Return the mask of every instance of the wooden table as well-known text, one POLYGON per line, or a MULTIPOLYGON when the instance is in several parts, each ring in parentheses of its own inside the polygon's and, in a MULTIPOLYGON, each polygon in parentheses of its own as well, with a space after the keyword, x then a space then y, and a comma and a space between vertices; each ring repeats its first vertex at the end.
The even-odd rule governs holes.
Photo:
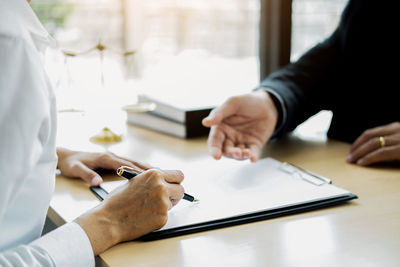
MULTIPOLYGON (((150 242, 135 241, 117 245, 99 256, 108 266, 364 266, 400 266, 400 168, 386 167, 360 167, 346 163, 345 159, 350 145, 335 141, 312 140, 291 136, 268 145, 262 153, 263 158, 269 156, 282 161, 286 161, 333 179, 334 184, 355 193, 360 198, 343 205, 264 221, 150 242)), ((234 164, 232 160, 215 161, 208 155, 205 137, 188 141, 129 126, 124 136, 124 141, 111 147, 110 150, 123 156, 144 161, 163 168, 182 169, 186 174, 200 167, 209 171, 234 164)), ((79 180, 58 177, 48 216, 58 225, 68 222, 99 203, 97 199, 89 190, 87 185, 79 180)), ((85 148, 88 138, 75 136, 73 141, 85 148)), ((184 186, 190 189, 190 175, 186 175, 184 186)))

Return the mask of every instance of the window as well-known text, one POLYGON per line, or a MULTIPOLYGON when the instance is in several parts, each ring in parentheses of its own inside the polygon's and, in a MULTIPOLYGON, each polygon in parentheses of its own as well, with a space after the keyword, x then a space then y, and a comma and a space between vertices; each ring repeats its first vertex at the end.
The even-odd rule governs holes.
POLYGON ((101 87, 113 86, 114 93, 129 78, 130 86, 146 90, 160 90, 168 86, 180 87, 193 91, 210 87, 226 90, 227 95, 251 90, 258 84, 258 46, 259 0, 205 0, 201 1, 193 0, 132 0, 128 1, 106 0, 95 1, 91 0, 59 0, 55 2, 48 0, 35 0, 33 4, 35 10, 46 26, 57 40, 62 51, 77 53, 77 57, 60 56, 59 51, 54 51, 48 58, 49 71, 56 83, 58 95, 62 95, 59 105, 66 101, 78 101, 73 95, 80 94, 85 99, 85 91, 95 92, 101 94, 101 87), (108 48, 101 53, 95 50, 84 54, 100 41, 108 48), (118 52, 134 50, 135 54, 129 57, 123 57, 118 52))
MULTIPOLYGON (((47 65, 51 76, 56 84, 57 94, 62 96, 59 106, 72 101, 77 102, 80 98, 83 105, 91 94, 109 94, 111 86, 114 96, 127 94, 120 88, 135 88, 143 91, 150 90, 160 90, 167 87, 180 87, 190 90, 197 91, 207 87, 226 91, 226 96, 249 91, 258 85, 259 69, 258 56, 260 0, 149 0, 145 1, 139 0, 36 0, 31 3, 44 25, 58 41, 60 49, 49 51, 47 65), (99 42, 107 47, 104 51, 92 50, 99 42), (63 52, 73 52, 79 56, 71 57, 61 53, 60 48, 63 52), (135 55, 122 55, 125 51, 135 50, 135 55)), ((295 60, 306 50, 329 35, 336 26, 341 12, 347 0, 293 0, 291 60, 295 60)))
MULTIPOLYGON (((338 24, 343 9, 349 0, 294 0, 292 7, 292 26, 291 61, 295 61, 305 52, 319 42, 324 40, 326 38, 334 31, 338 24)), ((322 140, 326 139, 326 133, 329 127, 332 116, 332 111, 322 111, 309 119, 304 123, 298 126, 295 131, 298 136, 301 137, 314 140, 322 140)))
POLYGON ((340 15, 348 0, 293 0, 292 9, 292 38, 291 57, 291 61, 294 61, 300 57, 302 53, 309 49, 317 43, 323 40, 331 34, 335 29, 340 19, 340 15))
POLYGON ((123 1, 110 0, 36 0, 30 4, 41 21, 50 33, 57 41, 58 47, 54 49, 47 49, 46 66, 50 77, 55 85, 55 89, 58 100, 58 108, 62 110, 69 109, 83 109, 90 105, 91 95, 96 94, 96 98, 107 95, 103 81, 108 85, 112 84, 123 79, 124 67, 124 57, 119 54, 125 50, 124 43, 124 26, 125 21, 123 9, 123 1), (101 55, 100 51, 92 49, 100 42, 106 45, 108 49, 104 50, 101 55), (78 56, 68 56, 62 52, 68 52, 69 55, 75 54, 78 56))

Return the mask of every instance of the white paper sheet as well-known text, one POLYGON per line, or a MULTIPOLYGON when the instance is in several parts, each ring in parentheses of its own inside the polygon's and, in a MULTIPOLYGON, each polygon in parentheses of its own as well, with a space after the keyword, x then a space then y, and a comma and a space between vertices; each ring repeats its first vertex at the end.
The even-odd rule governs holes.
MULTIPOLYGON (((348 195, 350 192, 328 183, 321 183, 317 185, 306 181, 295 171, 288 172, 283 170, 284 164, 271 158, 266 158, 254 163, 242 164, 228 170, 218 172, 214 175, 210 172, 205 175, 203 171, 192 172, 190 177, 184 179, 196 179, 192 185, 196 185, 196 188, 185 188, 188 194, 192 194, 191 190, 197 194, 193 195, 201 201, 192 203, 182 199, 174 208, 169 211, 169 218, 167 224, 160 230, 164 230, 182 226, 232 217, 245 214, 268 210, 330 198, 348 195)), ((128 181, 118 181, 114 182, 105 182, 100 186, 108 192, 113 190, 118 186, 128 181)))

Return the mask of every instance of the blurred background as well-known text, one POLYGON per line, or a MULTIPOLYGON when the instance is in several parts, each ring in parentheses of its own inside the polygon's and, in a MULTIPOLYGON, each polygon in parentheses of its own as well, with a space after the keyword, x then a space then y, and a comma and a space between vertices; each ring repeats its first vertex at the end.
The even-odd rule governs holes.
MULTIPOLYGON (((133 102, 137 93, 161 92, 170 88, 187 92, 196 92, 208 89, 219 92, 218 95, 230 95, 255 89, 260 79, 259 62, 260 0, 79 0, 34 0, 31 5, 45 26, 58 43, 58 47, 49 50, 46 56, 46 66, 55 85, 59 109, 80 108, 94 102, 93 95, 98 99, 117 102, 121 105, 133 102), (99 43, 106 48, 102 51, 94 49, 99 43)), ((291 4, 292 12, 291 22, 290 59, 295 60, 306 50, 329 35, 336 27, 347 0, 293 0, 291 4)))

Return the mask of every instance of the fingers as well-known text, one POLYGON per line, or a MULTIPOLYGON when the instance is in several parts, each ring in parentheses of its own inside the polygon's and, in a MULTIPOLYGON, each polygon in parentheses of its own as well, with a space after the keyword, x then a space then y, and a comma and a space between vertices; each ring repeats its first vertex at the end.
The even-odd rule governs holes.
POLYGON ((346 160, 360 165, 368 165, 379 162, 384 161, 398 160, 400 157, 399 150, 398 152, 397 148, 400 144, 400 122, 396 122, 387 125, 369 129, 363 132, 360 137, 356 139, 351 148, 348 156, 346 160), (381 138, 385 138, 382 141, 381 138))
POLYGON ((383 126, 381 126, 369 129, 363 132, 356 140, 352 145, 350 151, 351 152, 355 150, 363 144, 367 142, 374 137, 385 136, 392 134, 396 132, 399 132, 400 128, 400 123, 396 122, 397 123, 393 123, 383 126))
POLYGON ((184 179, 184 175, 182 171, 178 170, 162 170, 162 176, 166 182, 174 184, 180 184, 184 179))
POLYGON ((208 139, 208 148, 210 153, 215 159, 219 160, 222 156, 223 142, 224 144, 225 138, 226 138, 224 133, 220 128, 220 127, 215 126, 211 128, 208 139))
POLYGON ((248 143, 252 141, 243 137, 239 138, 237 133, 228 127, 227 126, 216 126, 212 126, 208 139, 208 148, 210 153, 215 159, 219 160, 223 155, 227 157, 242 160, 250 158, 253 158, 253 161, 256 160, 258 154, 259 148, 256 146, 252 147, 248 143), (244 139, 235 144, 236 139, 244 139))
POLYGON ((251 145, 250 147, 243 150, 243 158, 246 159, 250 159, 251 162, 256 162, 259 158, 259 151, 260 149, 255 145, 251 145))
POLYGON ((224 146, 224 156, 232 158, 239 160, 243 160, 250 159, 251 162, 255 162, 259 159, 259 155, 260 149, 257 145, 250 145, 248 148, 243 145, 236 146, 236 147, 229 142, 225 142, 229 145, 224 146))
POLYGON ((147 170, 152 168, 154 167, 146 163, 135 161, 127 159, 124 159, 130 162, 136 166, 142 169, 143 170, 147 170))
POLYGON ((260 149, 262 149, 259 146, 255 145, 250 145, 248 151, 247 153, 246 151, 246 155, 248 152, 248 158, 249 158, 251 162, 256 162, 259 158, 260 149))
POLYGON ((88 183, 93 186, 99 186, 103 181, 101 177, 94 171, 89 168, 81 162, 75 162, 73 167, 72 165, 71 170, 71 176, 78 177, 79 177, 88 183))
POLYGON ((132 160, 122 157, 116 155, 110 152, 109 152, 111 155, 115 157, 125 161, 128 162, 132 163, 134 166, 138 167, 144 171, 145 170, 147 170, 152 168, 154 167, 146 163, 132 160))
MULTIPOLYGON (((166 192, 169 199, 169 209, 178 203, 182 198, 184 194, 184 188, 179 184, 184 180, 184 175, 181 171, 177 170, 169 170, 151 169, 141 174, 145 176, 149 176, 149 179, 158 180, 163 187, 165 187, 166 192)), ((138 178, 140 179, 138 175, 137 179, 138 178)))
POLYGON ((203 126, 208 127, 210 127, 219 124, 222 120, 222 115, 219 113, 221 113, 218 108, 214 109, 213 109, 207 117, 202 120, 202 122, 203 126))
POLYGON ((236 147, 233 141, 229 139, 226 139, 223 146, 223 151, 225 156, 232 158, 238 159, 242 159, 243 157, 243 146, 241 147, 238 146, 236 147))
POLYGON ((184 194, 184 189, 182 185, 176 184, 169 184, 167 185, 168 191, 168 193, 170 201, 169 209, 170 209, 174 206, 183 198, 184 194))
POLYGON ((390 146, 381 148, 377 150, 373 151, 357 161, 357 164, 365 166, 380 162, 400 160, 400 145, 396 145, 398 146, 390 146))
POLYGON ((213 126, 211 129, 208 140, 208 145, 209 151, 214 158, 218 160, 223 156, 240 160, 250 159, 250 161, 255 162, 258 160, 261 147, 255 143, 249 143, 249 137, 241 143, 235 144, 232 138, 234 134, 227 129, 222 129, 222 126, 213 126), (228 138, 227 134, 232 135, 228 138))
POLYGON ((142 172, 151 168, 149 165, 135 161, 134 161, 117 156, 115 154, 111 153, 100 153, 102 154, 97 154, 94 158, 94 163, 93 165, 97 168, 116 170, 120 167, 123 166, 128 167, 132 170, 138 173, 142 173, 142 172))
POLYGON ((377 127, 366 131, 355 141, 346 160, 363 166, 385 161, 393 161, 400 160, 400 123, 392 123, 381 127, 377 127))
POLYGON ((64 150, 58 149, 59 160, 58 163, 58 167, 61 171, 62 174, 71 177, 77 177, 82 179, 92 185, 97 186, 103 181, 102 179, 94 170, 99 168, 103 169, 116 170, 121 166, 125 166, 130 168, 137 173, 141 173, 149 168, 149 166, 145 164, 123 158, 115 155, 111 153, 90 153, 74 151, 68 151, 68 155, 64 150))
POLYGON ((124 159, 113 155, 111 154, 102 154, 96 158, 96 163, 97 167, 105 169, 117 170, 119 167, 123 166, 127 166, 140 173, 144 171, 142 168, 137 166, 130 161, 124 159))
POLYGON ((226 118, 234 114, 238 108, 239 104, 237 100, 236 101, 237 97, 231 97, 223 104, 219 107, 213 109, 207 117, 203 119, 202 124, 207 127, 209 127, 214 126, 219 124, 226 118))
POLYGON ((351 151, 347 158, 347 161, 350 162, 356 162, 360 159, 364 157, 366 155, 380 148, 380 141, 378 137, 374 137, 370 139, 359 145, 355 150, 351 151))

